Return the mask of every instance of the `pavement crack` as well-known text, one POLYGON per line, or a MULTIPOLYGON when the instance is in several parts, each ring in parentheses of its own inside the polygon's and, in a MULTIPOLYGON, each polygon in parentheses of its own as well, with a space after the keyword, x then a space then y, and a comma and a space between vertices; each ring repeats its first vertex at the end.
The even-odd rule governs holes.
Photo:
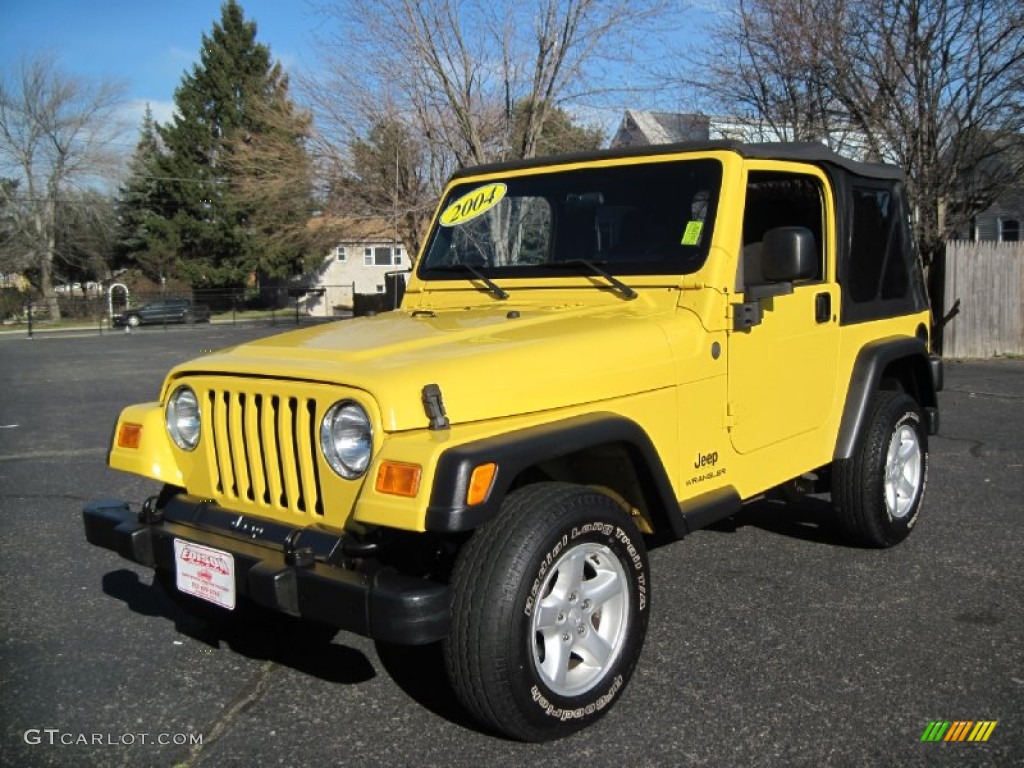
POLYGON ((945 387, 942 392, 950 393, 954 392, 960 394, 964 394, 973 397, 1002 400, 1015 401, 1024 400, 1024 395, 1005 393, 999 393, 970 389, 945 387))
POLYGON ((262 696, 268 685, 268 678, 275 665, 274 661, 265 661, 260 667, 247 689, 243 690, 235 700, 214 723, 208 734, 204 734, 202 742, 192 747, 186 760, 175 764, 175 768, 192 768, 200 758, 202 754, 217 742, 235 721, 237 717, 262 696))

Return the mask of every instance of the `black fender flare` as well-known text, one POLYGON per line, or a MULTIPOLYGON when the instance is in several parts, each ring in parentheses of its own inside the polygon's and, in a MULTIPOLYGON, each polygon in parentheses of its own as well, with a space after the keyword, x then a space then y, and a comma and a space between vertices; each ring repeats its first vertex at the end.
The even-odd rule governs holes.
POLYGON ((543 461, 569 455, 589 448, 611 444, 621 444, 630 456, 647 502, 666 511, 671 528, 678 538, 686 534, 687 528, 667 474, 658 454, 646 432, 634 421, 611 412, 597 412, 551 422, 455 446, 443 452, 438 462, 425 519, 426 531, 451 533, 469 531, 497 516, 502 502, 515 478, 523 471, 543 461), (474 467, 490 462, 498 464, 489 494, 483 502, 470 506, 466 504, 466 494, 474 467))
POLYGON ((914 337, 894 337, 869 342, 859 352, 852 371, 833 456, 834 460, 849 459, 853 454, 866 424, 873 395, 881 388, 883 374, 892 363, 906 360, 912 371, 917 390, 908 393, 916 398, 925 414, 930 433, 934 434, 938 428, 937 389, 941 388, 941 362, 936 358, 930 360, 926 342, 914 337))

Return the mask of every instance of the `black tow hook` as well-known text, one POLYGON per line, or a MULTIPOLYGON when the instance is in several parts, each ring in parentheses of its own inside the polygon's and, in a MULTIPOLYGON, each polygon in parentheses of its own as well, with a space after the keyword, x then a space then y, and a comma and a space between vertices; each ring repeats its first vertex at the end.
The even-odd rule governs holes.
POLYGON ((143 504, 138 516, 139 522, 150 525, 160 523, 164 520, 163 510, 157 507, 159 496, 150 496, 143 504))
POLYGON ((284 544, 284 560, 287 565, 304 568, 312 567, 315 561, 314 551, 312 547, 300 547, 296 545, 296 541, 302 532, 301 529, 292 531, 285 539, 284 544))

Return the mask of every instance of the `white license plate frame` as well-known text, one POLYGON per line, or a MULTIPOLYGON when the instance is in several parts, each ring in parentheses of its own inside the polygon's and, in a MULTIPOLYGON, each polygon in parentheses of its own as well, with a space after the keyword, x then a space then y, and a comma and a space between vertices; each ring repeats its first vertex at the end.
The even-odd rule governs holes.
POLYGON ((234 558, 231 553, 180 539, 174 538, 176 586, 180 592, 205 600, 228 610, 234 610, 236 603, 236 594, 234 558))

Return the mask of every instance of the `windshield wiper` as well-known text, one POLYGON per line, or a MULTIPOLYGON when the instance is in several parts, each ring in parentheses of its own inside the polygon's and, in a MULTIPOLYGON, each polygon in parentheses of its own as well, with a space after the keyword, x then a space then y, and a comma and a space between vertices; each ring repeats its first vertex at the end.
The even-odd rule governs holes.
POLYGON ((575 258, 561 261, 547 262, 537 265, 544 268, 558 268, 563 266, 578 267, 584 267, 599 276, 603 278, 614 288, 622 294, 624 298, 631 300, 637 298, 638 295, 636 291, 600 267, 598 263, 607 263, 605 262, 595 262, 581 258, 575 258))
POLYGON ((488 277, 471 265, 462 263, 433 266, 427 267, 428 271, 436 271, 467 272, 485 285, 491 295, 498 299, 503 300, 508 298, 509 294, 488 277))

